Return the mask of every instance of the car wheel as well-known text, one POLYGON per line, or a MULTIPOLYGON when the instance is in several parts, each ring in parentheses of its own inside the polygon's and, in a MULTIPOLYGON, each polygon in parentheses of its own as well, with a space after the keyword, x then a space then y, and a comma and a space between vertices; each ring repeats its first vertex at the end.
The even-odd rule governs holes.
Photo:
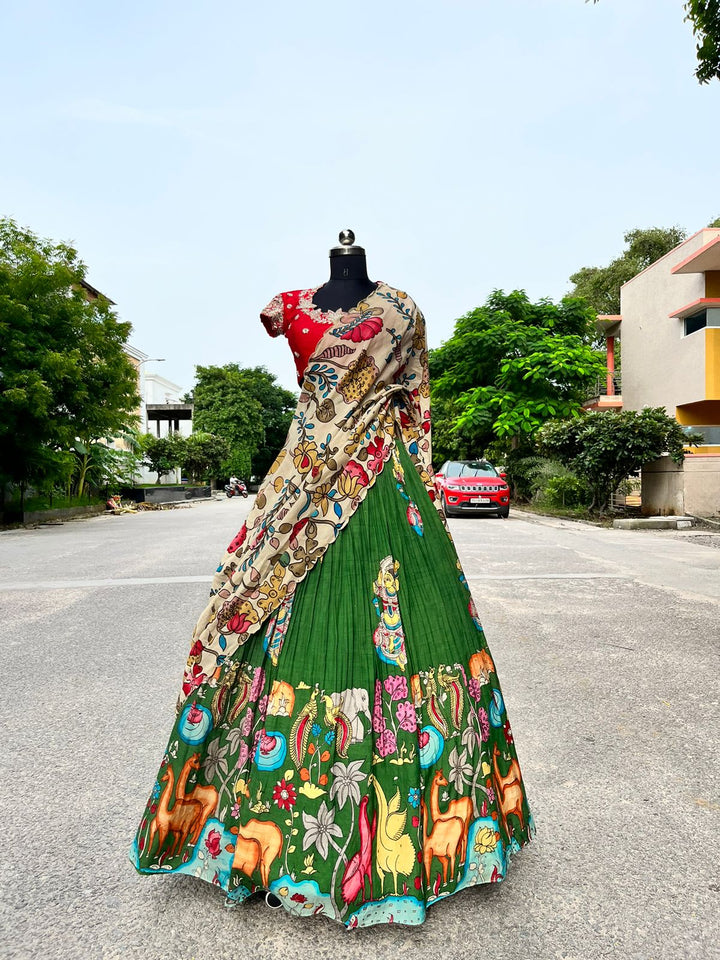
POLYGON ((448 505, 444 493, 441 498, 442 506, 446 517, 452 517, 457 515, 448 505))
POLYGON ((498 511, 498 518, 508 518, 509 514, 509 505, 508 507, 500 508, 498 511))

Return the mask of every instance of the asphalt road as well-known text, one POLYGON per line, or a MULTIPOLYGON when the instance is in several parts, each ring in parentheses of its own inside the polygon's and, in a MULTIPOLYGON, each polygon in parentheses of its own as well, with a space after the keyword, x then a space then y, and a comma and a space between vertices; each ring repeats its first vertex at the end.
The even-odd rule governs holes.
POLYGON ((614 530, 515 516, 508 521, 463 518, 450 524, 495 656, 538 829, 537 841, 515 859, 506 883, 467 891, 433 907, 421 928, 381 927, 349 932, 327 920, 298 920, 254 902, 228 912, 221 892, 187 877, 140 878, 127 861, 127 851, 165 745, 192 626, 206 599, 209 578, 222 549, 240 526, 250 501, 222 500, 168 512, 102 518, 0 534, 0 626, 5 680, 2 700, 4 774, 1 780, 0 957, 21 960, 263 960, 267 958, 481 958, 485 960, 675 960, 720 958, 719 784, 720 538, 614 530))

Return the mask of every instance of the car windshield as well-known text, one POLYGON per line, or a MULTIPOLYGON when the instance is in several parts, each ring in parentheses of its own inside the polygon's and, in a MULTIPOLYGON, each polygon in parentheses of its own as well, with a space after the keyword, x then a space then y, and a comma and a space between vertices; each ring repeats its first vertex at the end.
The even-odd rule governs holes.
POLYGON ((449 462, 445 465, 444 474, 447 478, 462 477, 482 477, 484 476, 497 477, 498 473, 492 465, 486 461, 479 460, 475 461, 449 462))

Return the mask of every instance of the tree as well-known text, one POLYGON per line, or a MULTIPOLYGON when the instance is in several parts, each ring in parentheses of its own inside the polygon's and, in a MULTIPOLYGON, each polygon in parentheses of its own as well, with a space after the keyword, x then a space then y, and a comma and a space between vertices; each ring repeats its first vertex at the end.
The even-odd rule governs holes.
POLYGON ((570 293, 570 297, 583 297, 598 314, 620 315, 620 289, 623 284, 666 254, 685 239, 686 233, 682 228, 676 226, 668 228, 635 229, 624 234, 624 240, 627 246, 624 252, 605 267, 584 267, 569 277, 574 286, 570 293))
MULTIPOLYGON (((720 0, 688 0, 684 3, 685 21, 690 23, 696 39, 696 52, 698 65, 694 74, 699 83, 706 83, 713 79, 720 79, 720 0)), ((598 0, 592 1, 597 4, 598 0)))
POLYGON ((523 291, 494 291, 485 304, 456 321, 452 337, 430 354, 432 408, 440 413, 440 436, 446 445, 455 434, 458 446, 479 455, 489 443, 501 441, 505 449, 518 446, 523 438, 531 436, 547 419, 571 417, 580 410, 588 388, 605 369, 604 360, 591 348, 594 314, 582 301, 568 298, 556 304, 547 299, 532 304, 523 291))
POLYGON ((223 463, 227 459, 229 451, 229 443, 223 438, 209 433, 195 432, 186 439, 184 447, 182 466, 184 470, 192 480, 198 480, 217 477, 221 472, 223 463))
POLYGON ((696 49, 698 64, 695 75, 700 83, 706 83, 713 79, 720 79, 720 0, 689 0, 685 4, 686 15, 685 20, 691 23, 696 40, 696 49))
POLYGON ((183 464, 186 453, 186 439, 179 434, 171 433, 164 437, 158 437, 146 433, 142 439, 142 444, 144 452, 144 462, 152 472, 157 474, 156 484, 160 484, 161 476, 179 467, 183 464))
POLYGON ((132 424, 138 402, 136 373, 124 350, 131 327, 117 319, 109 301, 85 283, 86 267, 72 247, 39 238, 10 219, 1 219, 0 232, 0 479, 19 486, 22 500, 28 484, 44 490, 68 480, 68 472, 74 470, 77 441, 86 447, 102 438, 113 436, 132 424))
POLYGON ((593 411, 571 420, 545 424, 538 434, 538 443, 541 453, 554 458, 569 467, 593 488, 593 501, 590 506, 603 511, 607 508, 612 494, 626 478, 637 473, 641 467, 667 453, 675 463, 682 464, 685 454, 684 447, 702 442, 700 434, 686 434, 680 424, 661 407, 632 411, 593 411))
POLYGON ((263 441, 252 458, 252 473, 259 476, 265 476, 285 442, 297 401, 297 394, 283 388, 276 382, 276 378, 263 367, 241 368, 243 385, 248 392, 260 405, 262 412, 263 441))
POLYGON ((252 473, 266 472, 284 442, 295 405, 295 395, 276 384, 274 376, 261 367, 241 368, 237 363, 221 366, 196 367, 196 382, 193 392, 195 430, 214 434, 225 439, 229 445, 229 452, 222 465, 223 473, 247 476, 252 473))

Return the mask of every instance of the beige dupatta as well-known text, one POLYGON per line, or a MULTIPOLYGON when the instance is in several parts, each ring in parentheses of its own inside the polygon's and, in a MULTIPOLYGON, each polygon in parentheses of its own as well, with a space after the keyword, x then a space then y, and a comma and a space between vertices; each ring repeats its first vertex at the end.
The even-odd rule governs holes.
MULTIPOLYGON (((195 629, 180 702, 203 683, 215 685, 225 664, 282 604, 290 601, 298 583, 307 575, 348 522, 389 459, 396 437, 403 441, 432 499, 436 499, 432 478, 428 367, 424 321, 420 311, 408 295, 382 283, 352 311, 322 315, 332 321, 308 362, 298 404, 285 444, 262 484, 246 523, 224 556, 214 579, 211 598, 195 629)), ((276 335, 282 320, 282 300, 277 296, 262 315, 264 321, 276 335)), ((306 291, 300 305, 312 313, 312 291, 306 291)))

